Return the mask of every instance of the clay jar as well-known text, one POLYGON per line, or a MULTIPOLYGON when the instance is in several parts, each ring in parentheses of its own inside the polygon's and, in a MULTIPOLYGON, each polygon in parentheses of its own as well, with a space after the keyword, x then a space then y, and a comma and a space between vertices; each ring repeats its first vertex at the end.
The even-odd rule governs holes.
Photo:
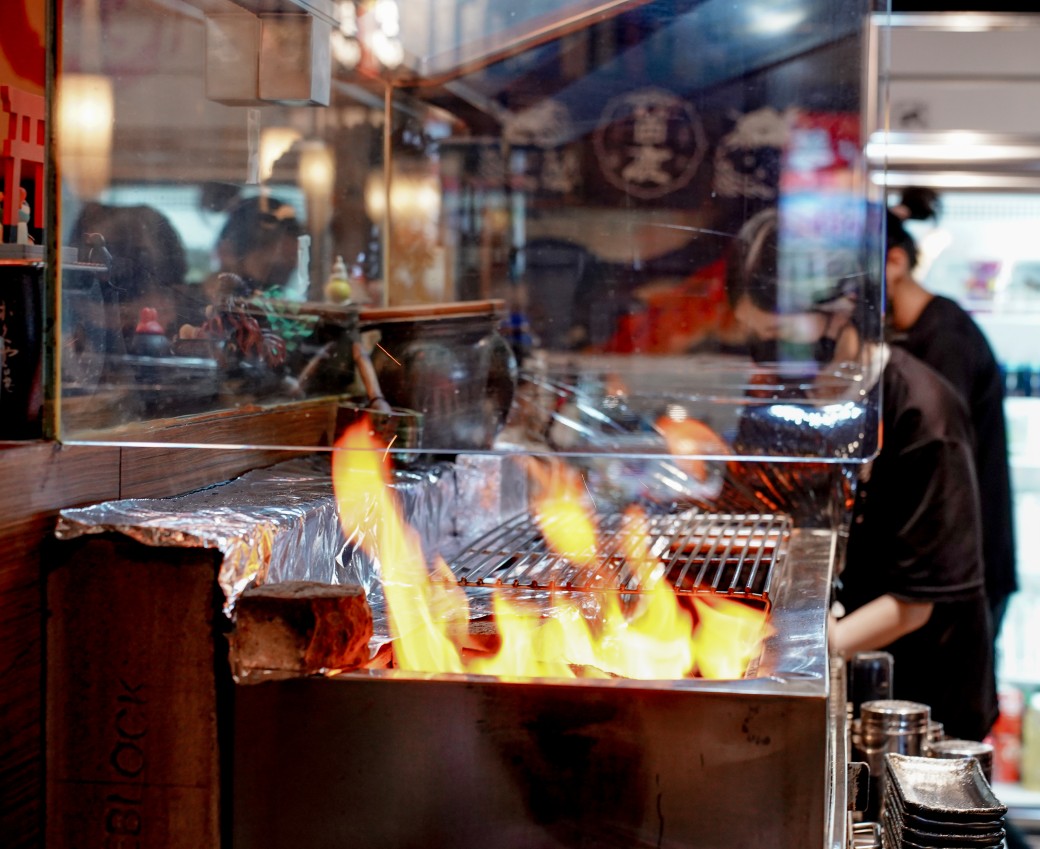
POLYGON ((516 389, 517 367, 511 347, 497 331, 506 309, 501 301, 479 301, 412 307, 395 307, 362 310, 360 317, 361 331, 378 330, 381 338, 371 357, 384 396, 392 406, 416 410, 423 414, 423 449, 450 452, 490 449, 506 418, 516 389))

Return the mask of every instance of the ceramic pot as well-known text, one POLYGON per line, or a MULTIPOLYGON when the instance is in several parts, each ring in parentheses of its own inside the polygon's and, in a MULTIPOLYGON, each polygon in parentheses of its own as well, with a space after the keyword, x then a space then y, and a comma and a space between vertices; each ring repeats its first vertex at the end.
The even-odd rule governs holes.
POLYGON ((361 331, 378 330, 381 338, 371 357, 384 396, 391 405, 418 411, 423 415, 423 450, 452 452, 489 449, 505 422, 517 384, 517 364, 511 348, 497 330, 505 313, 503 301, 478 301, 435 306, 362 310, 360 317, 361 331))

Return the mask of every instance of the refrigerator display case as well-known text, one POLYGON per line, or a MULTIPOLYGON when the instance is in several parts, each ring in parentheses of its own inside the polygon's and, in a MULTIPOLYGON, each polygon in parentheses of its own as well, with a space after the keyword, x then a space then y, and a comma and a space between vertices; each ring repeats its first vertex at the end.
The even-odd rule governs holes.
POLYGON ((1014 497, 1017 558, 1021 589, 1012 599, 1001 640, 1001 676, 1008 683, 1031 689, 1040 684, 1040 666, 1034 650, 1037 635, 1032 615, 1040 598, 1040 546, 1031 517, 1036 515, 1040 493, 1040 458, 1037 454, 1040 420, 1040 346, 1035 338, 1040 321, 1040 282, 1034 234, 1040 222, 1040 198, 1032 193, 984 192, 944 192, 942 213, 938 222, 909 222, 909 227, 922 249, 921 282, 930 290, 956 300, 969 311, 986 336, 1004 372, 1006 392, 1005 406, 1014 497))
POLYGON ((919 277, 926 288, 955 300, 968 310, 987 338, 1005 376, 1005 415, 1008 431, 1018 590, 1011 596, 998 642, 998 676, 1002 689, 1003 728, 1008 740, 999 776, 1001 797, 1012 807, 1012 817, 1034 831, 1040 821, 1040 791, 1035 768, 1037 743, 1035 731, 1025 735, 1019 726, 1032 698, 1028 721, 1035 719, 1035 694, 1040 688, 1040 666, 1035 649, 1038 635, 1035 615, 1040 599, 1040 543, 1035 520, 1040 504, 1040 374, 1037 329, 1040 324, 1040 301, 1037 297, 1035 233, 1040 223, 1040 198, 1030 192, 943 192, 942 214, 938 222, 910 222, 908 226, 923 251, 919 277))
MULTIPOLYGON (((604 433, 582 424, 546 451, 581 454, 618 435, 635 456, 661 447, 634 434, 669 406, 728 435, 755 379, 780 383, 806 365, 804 351, 782 351, 770 370, 752 366, 724 299, 726 257, 742 224, 765 206, 781 211, 785 302, 811 306, 840 284, 868 308, 878 309, 879 191, 868 179, 861 138, 867 5, 860 0, 735 7, 720 2, 527 4, 521 13, 494 2, 415 9, 390 2, 179 0, 133 4, 64 0, 55 7, 55 62, 48 131, 56 195, 36 236, 50 270, 53 337, 44 364, 42 431, 68 443, 266 445, 273 437, 239 428, 244 412, 306 408, 324 422, 350 400, 363 406, 385 390, 393 404, 425 414, 429 451, 500 450, 529 383, 627 407, 604 433), (437 334, 447 311, 475 350, 409 372, 407 331, 437 334), (450 427, 413 387, 470 380, 449 406, 450 427), (208 422, 203 431, 183 427, 188 418, 208 422), (404 347, 373 346, 375 335, 404 347)), ((849 361, 833 371, 834 392, 862 413, 864 438, 849 446, 767 446, 757 456, 861 462, 875 450, 876 416, 855 393, 866 364, 849 361)), ((314 427, 271 447, 315 447, 314 427)), ((804 399, 795 402, 807 416, 829 405, 804 399)))

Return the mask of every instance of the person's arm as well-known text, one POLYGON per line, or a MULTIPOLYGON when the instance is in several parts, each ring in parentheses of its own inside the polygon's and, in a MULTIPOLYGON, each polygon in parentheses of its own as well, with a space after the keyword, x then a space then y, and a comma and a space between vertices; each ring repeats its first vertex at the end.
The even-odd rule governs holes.
POLYGON ((858 652, 882 649, 897 639, 924 626, 932 614, 933 606, 932 602, 906 602, 886 593, 840 619, 831 618, 829 632, 829 645, 833 653, 846 657, 858 652))

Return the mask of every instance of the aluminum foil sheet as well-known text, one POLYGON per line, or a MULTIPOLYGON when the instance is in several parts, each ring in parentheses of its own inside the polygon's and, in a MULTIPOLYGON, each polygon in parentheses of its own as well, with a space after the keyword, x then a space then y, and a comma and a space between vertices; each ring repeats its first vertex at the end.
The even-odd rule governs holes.
POLYGON ((458 512, 456 518, 455 536, 462 545, 480 536, 527 509, 528 502, 527 476, 523 463, 523 458, 483 455, 458 455, 455 472, 459 502, 473 508, 466 513, 458 512))
MULTIPOLYGON (((230 617, 237 599, 248 586, 293 580, 310 580, 333 584, 353 583, 362 586, 376 609, 380 596, 378 569, 357 550, 355 532, 347 533, 341 528, 332 487, 330 455, 318 454, 287 461, 268 468, 255 470, 230 481, 168 498, 118 500, 60 512, 55 535, 61 540, 88 534, 117 532, 150 546, 199 547, 217 549, 224 555, 218 579, 225 596, 225 611, 230 617)), ((402 506, 404 519, 418 534, 425 553, 447 556, 466 540, 456 537, 457 529, 467 527, 462 517, 476 515, 488 503, 501 501, 500 494, 487 492, 484 488, 501 486, 501 474, 485 474, 483 489, 468 470, 462 476, 465 482, 460 496, 455 464, 442 463, 424 467, 395 470, 392 485, 402 506)))

